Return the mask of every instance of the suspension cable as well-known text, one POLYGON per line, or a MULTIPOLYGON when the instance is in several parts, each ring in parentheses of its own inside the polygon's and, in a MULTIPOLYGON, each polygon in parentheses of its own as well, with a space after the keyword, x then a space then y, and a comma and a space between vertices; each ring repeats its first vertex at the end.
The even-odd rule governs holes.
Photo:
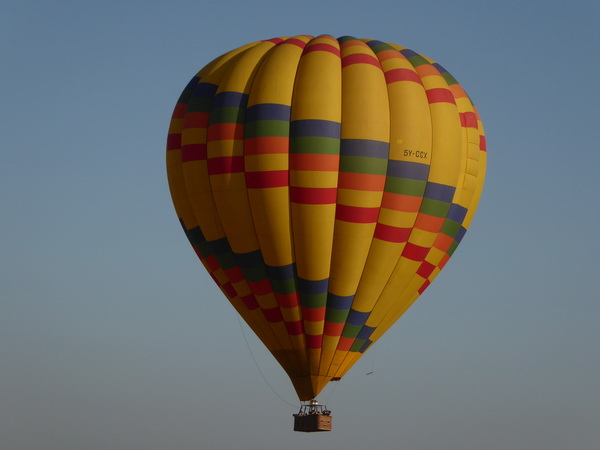
POLYGON ((285 403, 290 406, 297 408, 297 406, 291 403, 286 400, 280 395, 276 391, 271 385, 260 368, 256 359, 252 351, 248 340, 245 333, 242 323, 238 314, 236 314, 237 319, 245 342, 252 359, 258 371, 267 385, 276 396, 285 403))

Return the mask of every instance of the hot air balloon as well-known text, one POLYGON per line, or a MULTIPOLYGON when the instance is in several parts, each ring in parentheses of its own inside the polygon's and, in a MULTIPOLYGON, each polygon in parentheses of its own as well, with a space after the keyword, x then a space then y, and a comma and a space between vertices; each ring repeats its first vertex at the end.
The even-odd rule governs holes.
POLYGON ((250 43, 217 57, 194 76, 182 93, 173 112, 167 143, 167 172, 173 202, 182 226, 199 259, 229 301, 288 374, 300 400, 311 402, 330 380, 339 380, 418 298, 447 263, 470 225, 482 191, 486 162, 486 143, 478 112, 461 86, 441 65, 409 49, 374 39, 299 36, 277 38, 250 43))

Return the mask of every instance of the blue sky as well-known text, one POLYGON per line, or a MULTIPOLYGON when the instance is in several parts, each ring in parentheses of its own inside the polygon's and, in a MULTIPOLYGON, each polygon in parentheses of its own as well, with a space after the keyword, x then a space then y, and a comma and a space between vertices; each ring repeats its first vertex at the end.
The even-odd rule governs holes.
POLYGON ((600 440, 599 263, 600 190, 598 141, 600 7, 596 1, 439 1, 401 2, 315 1, 292 3, 269 1, 74 1, 6 0, 0 14, 1 83, 0 222, 0 444, 10 450, 230 449, 301 448, 311 445, 333 449, 382 448, 465 450, 596 449, 600 440), (189 78, 213 57, 248 42, 276 36, 325 33, 378 39, 406 46, 440 62, 460 81, 477 105, 486 130, 489 164, 485 190, 478 214, 455 256, 425 294, 353 369, 345 379, 322 396, 334 413, 334 432, 308 436, 290 431, 295 398, 289 381, 236 316, 202 268, 180 230, 167 189, 163 150, 172 107, 189 78))

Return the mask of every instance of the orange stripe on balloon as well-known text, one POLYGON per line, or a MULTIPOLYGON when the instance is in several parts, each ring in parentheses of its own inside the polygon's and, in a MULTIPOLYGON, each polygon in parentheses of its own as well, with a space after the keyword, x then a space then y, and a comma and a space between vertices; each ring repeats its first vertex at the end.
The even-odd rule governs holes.
POLYGON ((405 56, 400 53, 396 50, 395 50, 389 49, 391 50, 385 50, 377 52, 377 58, 382 62, 391 59, 399 59, 406 60, 405 56))
POLYGON ((209 126, 208 130, 208 134, 207 138, 208 142, 219 140, 242 140, 244 137, 244 128, 242 124, 234 123, 220 123, 209 126))
POLYGON ((353 344, 355 340, 354 338, 342 337, 341 336, 337 347, 338 351, 349 351, 353 344))
POLYGON ((321 155, 305 153, 290 154, 290 167, 292 170, 311 171, 338 171, 339 167, 339 155, 331 155, 321 154, 321 155))
POLYGON ((414 228, 434 233, 436 233, 440 231, 445 221, 445 218, 441 218, 429 215, 423 213, 418 215, 417 219, 414 225, 414 228))
POLYGON ((422 201, 422 197, 417 197, 400 194, 385 192, 383 196, 382 203, 382 208, 385 208, 391 210, 403 212, 418 212, 420 208, 422 201))
POLYGON ((415 68, 416 71, 421 78, 429 76, 440 76, 439 72, 433 65, 429 64, 423 64, 416 67, 415 68))
POLYGON ((336 337, 341 335, 345 325, 345 322, 341 323, 335 323, 327 321, 325 323, 325 330, 327 330, 326 334, 330 336, 336 336, 336 337))
POLYGON ((385 185, 386 175, 364 174, 359 174, 353 173, 346 176, 342 173, 340 174, 338 188, 368 191, 382 191, 385 185))
POLYGON ((208 126, 210 114, 203 112, 189 112, 185 114, 183 125, 183 129, 192 128, 207 128, 208 126))
POLYGON ((325 305, 324 307, 314 308, 302 307, 303 320, 313 322, 318 322, 323 321, 325 315, 326 309, 325 305))
POLYGON ((445 252, 448 250, 453 243, 455 239, 442 233, 440 233, 437 237, 433 245, 433 247, 434 247, 445 252))
POLYGON ((455 98, 463 98, 468 96, 460 84, 454 84, 449 86, 449 88, 452 92, 455 98))
POLYGON ((248 156, 263 154, 284 154, 289 152, 289 137, 256 137, 254 138, 246 138, 244 141, 244 154, 248 156))

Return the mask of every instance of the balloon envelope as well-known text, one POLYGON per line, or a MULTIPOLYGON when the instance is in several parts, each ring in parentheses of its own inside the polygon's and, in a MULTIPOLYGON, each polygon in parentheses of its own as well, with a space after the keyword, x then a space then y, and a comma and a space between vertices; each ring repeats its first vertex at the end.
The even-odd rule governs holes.
POLYGON ((185 233, 203 264, 227 298, 287 372, 301 401, 313 399, 329 381, 341 378, 375 341, 404 313, 440 272, 462 239, 472 219, 483 185, 486 157, 485 137, 477 111, 461 86, 441 65, 404 47, 368 39, 299 36, 272 39, 248 44, 218 57, 193 77, 179 98, 172 117, 167 144, 167 171, 173 201, 185 233))

